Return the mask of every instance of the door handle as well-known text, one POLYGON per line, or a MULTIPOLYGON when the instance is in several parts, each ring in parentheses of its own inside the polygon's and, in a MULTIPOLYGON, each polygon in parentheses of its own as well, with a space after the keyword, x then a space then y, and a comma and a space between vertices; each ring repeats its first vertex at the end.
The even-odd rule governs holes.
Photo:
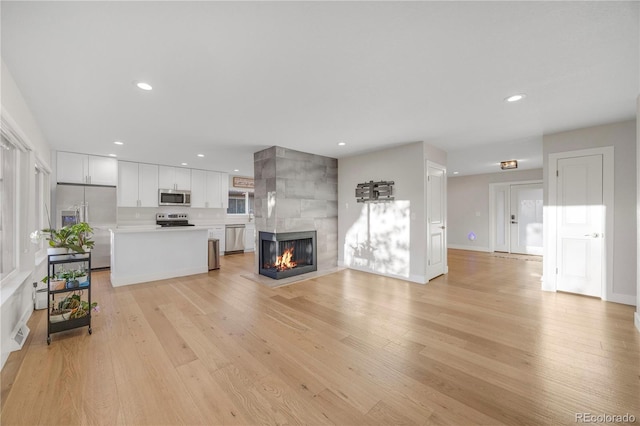
POLYGON ((440 226, 441 229, 446 229, 446 226, 440 226))
POLYGON ((591 234, 586 234, 583 236, 587 237, 598 238, 600 235, 597 233, 593 233, 591 234))
POLYGON ((519 222, 515 221, 511 221, 512 224, 516 224, 519 222))

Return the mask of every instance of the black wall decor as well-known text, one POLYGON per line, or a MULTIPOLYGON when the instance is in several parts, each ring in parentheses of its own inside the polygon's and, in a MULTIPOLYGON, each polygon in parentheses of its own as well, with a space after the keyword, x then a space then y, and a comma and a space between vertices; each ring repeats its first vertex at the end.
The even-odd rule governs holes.
POLYGON ((358 184, 355 190, 355 195, 358 202, 394 201, 393 192, 394 181, 381 181, 377 182, 369 181, 369 182, 358 184))

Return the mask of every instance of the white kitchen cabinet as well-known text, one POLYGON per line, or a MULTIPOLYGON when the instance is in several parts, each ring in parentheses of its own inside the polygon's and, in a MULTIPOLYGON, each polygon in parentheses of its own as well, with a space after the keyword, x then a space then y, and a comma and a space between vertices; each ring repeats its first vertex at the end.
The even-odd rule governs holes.
POLYGON ((66 152, 57 152, 57 183, 70 183, 100 185, 116 186, 118 182, 118 164, 117 160, 113 158, 66 152))
POLYGON ((253 223, 247 223, 245 226, 245 252, 250 251, 254 251, 255 249, 255 237, 256 239, 255 224, 253 223))
POLYGON ((150 164, 140 163, 138 173, 138 188, 140 207, 158 207, 158 177, 159 169, 158 165, 150 164))
POLYGON ((118 186, 118 207, 158 207, 158 166, 156 165, 123 161, 119 161, 118 186))
POLYGON ((203 208, 207 207, 207 203, 206 178, 206 171, 193 169, 191 172, 191 207, 196 208, 203 208))
POLYGON ((220 256, 225 254, 225 225, 214 225, 209 228, 208 233, 208 238, 213 239, 219 239, 219 246, 220 256))
POLYGON ((191 207, 210 208, 225 208, 227 202, 228 190, 223 192, 221 182, 223 173, 211 171, 199 170, 191 170, 191 207))
POLYGON ((115 158, 96 156, 88 155, 88 168, 89 184, 96 185, 108 185, 113 186, 117 185, 118 179, 118 164, 115 158))
POLYGON ((166 189, 189 190, 191 189, 191 169, 185 168, 165 166, 159 166, 159 179, 158 181, 160 189, 166 189))
POLYGON ((118 207, 137 207, 139 199, 138 196, 138 163, 122 161, 120 161, 118 165, 118 174, 117 201, 118 207))
POLYGON ((221 198, 222 208, 226 209, 228 208, 229 184, 229 177, 228 173, 220 173, 220 184, 221 198))

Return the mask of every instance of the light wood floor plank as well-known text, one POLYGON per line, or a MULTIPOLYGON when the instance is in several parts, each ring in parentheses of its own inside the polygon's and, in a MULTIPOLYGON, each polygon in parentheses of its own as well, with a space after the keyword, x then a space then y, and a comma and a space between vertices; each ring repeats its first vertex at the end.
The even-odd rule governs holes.
POLYGON ((369 425, 377 424, 468 425, 575 424, 575 413, 630 414, 640 420, 640 336, 633 324, 633 307, 567 294, 540 291, 541 261, 500 257, 485 253, 449 250, 449 274, 422 285, 352 270, 345 270, 273 289, 249 279, 254 267, 253 254, 223 256, 220 269, 194 276, 115 288, 110 285, 108 272, 93 273, 94 297, 102 310, 93 316, 93 336, 83 328, 53 335, 50 347, 46 343, 46 312, 36 310, 29 321, 31 332, 22 351, 12 353, 2 372, 1 425, 252 425, 256 424, 369 425))

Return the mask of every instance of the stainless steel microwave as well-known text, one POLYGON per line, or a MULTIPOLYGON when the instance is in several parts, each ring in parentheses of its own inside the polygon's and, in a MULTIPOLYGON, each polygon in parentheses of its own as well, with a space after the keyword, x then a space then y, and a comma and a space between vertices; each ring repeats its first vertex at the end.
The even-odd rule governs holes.
POLYGON ((190 206, 191 191, 186 190, 164 189, 159 189, 159 195, 158 204, 161 206, 190 206))

